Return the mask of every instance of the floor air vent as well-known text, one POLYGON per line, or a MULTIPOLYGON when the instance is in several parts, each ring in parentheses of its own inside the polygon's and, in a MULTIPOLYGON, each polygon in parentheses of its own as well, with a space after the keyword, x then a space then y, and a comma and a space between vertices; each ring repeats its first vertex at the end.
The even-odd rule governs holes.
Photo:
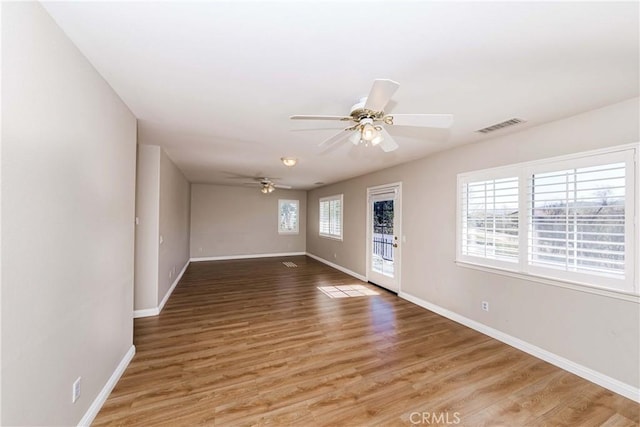
POLYGON ((297 267, 297 265, 293 262, 283 262, 283 263, 285 266, 290 268, 297 267))
POLYGON ((527 121, 517 118, 513 118, 478 130, 476 132, 482 133, 484 134, 499 130, 508 127, 522 123, 526 122, 527 121))

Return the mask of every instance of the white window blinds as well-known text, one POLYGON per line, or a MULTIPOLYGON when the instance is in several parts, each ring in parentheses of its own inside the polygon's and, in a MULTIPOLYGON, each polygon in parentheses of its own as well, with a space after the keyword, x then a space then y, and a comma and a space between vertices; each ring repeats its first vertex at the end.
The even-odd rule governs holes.
POLYGON ((321 198, 319 204, 319 234, 322 236, 337 238, 342 238, 342 203, 343 199, 342 195, 338 195, 334 196, 321 198))
POLYGON ((462 254, 472 256, 517 263, 519 254, 518 249, 519 244, 518 203, 518 177, 509 177, 508 178, 463 182, 462 197, 462 254))
POLYGON ((457 260, 465 263, 496 268, 522 274, 629 293, 640 294, 637 247, 640 240, 634 220, 638 202, 636 152, 640 147, 603 150, 467 173, 458 175, 458 227, 457 260))
POLYGON ((530 227, 529 248, 529 264, 562 270, 616 276, 624 279, 625 269, 625 208, 626 170, 625 163, 614 163, 597 166, 578 168, 535 174, 531 175, 529 200, 532 207, 528 210, 530 227))

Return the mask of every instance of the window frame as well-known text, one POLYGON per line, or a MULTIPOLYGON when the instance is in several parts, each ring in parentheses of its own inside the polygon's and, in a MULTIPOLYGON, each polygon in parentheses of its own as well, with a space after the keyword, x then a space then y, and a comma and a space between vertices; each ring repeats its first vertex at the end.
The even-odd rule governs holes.
MULTIPOLYGON (((603 153, 592 156, 579 157, 572 160, 560 160, 537 166, 527 167, 524 171, 527 176, 527 196, 531 194, 531 177, 534 173, 538 174, 569 169, 575 169, 614 163, 625 163, 625 178, 625 221, 624 225, 625 257, 624 281, 631 292, 639 293, 633 281, 635 271, 634 262, 626 262, 627 259, 635 260, 635 245, 633 233, 634 225, 634 198, 636 198, 634 176, 634 156, 625 151, 603 153), (628 211, 632 215, 626 215, 628 211)), ((596 277, 599 282, 607 285, 601 287, 615 291, 624 291, 618 287, 620 279, 601 274, 591 274, 584 272, 576 271, 556 270, 552 268, 546 268, 539 265, 532 264, 527 260, 527 272, 534 275, 580 283, 590 283, 591 277, 596 277), (553 274, 548 273, 553 269, 553 274)), ((527 215, 531 206, 527 205, 527 215)), ((532 202, 527 197, 527 202, 532 202)), ((528 228, 527 233, 532 232, 528 228)), ((526 241, 527 247, 530 241, 526 241)), ((529 219, 527 216, 527 226, 529 219)))
MULTIPOLYGON (((511 271, 517 271, 518 262, 513 262, 496 259, 477 257, 463 254, 462 235, 462 215, 464 210, 462 206, 462 190, 463 186, 472 182, 478 182, 501 179, 518 178, 518 198, 522 197, 519 184, 520 180, 519 174, 514 172, 510 169, 495 169, 478 171, 477 173, 472 172, 458 175, 457 204, 457 208, 456 219, 457 223, 456 250, 456 259, 459 261, 478 264, 478 260, 482 260, 482 265, 498 268, 511 271)), ((519 248, 521 244, 521 232, 519 227, 519 248)), ((522 218, 519 214, 518 220, 520 226, 522 218)))
POLYGON ((456 224, 456 264, 459 265, 554 285, 620 297, 631 296, 635 299, 640 295, 640 284, 637 283, 640 270, 638 217, 640 208, 640 196, 638 192, 640 185, 640 174, 638 170, 638 154, 640 150, 640 144, 634 143, 616 147, 521 163, 495 168, 461 173, 457 175, 456 224), (529 216, 531 191, 530 187, 531 177, 535 174, 623 162, 626 166, 625 171, 625 262, 624 279, 609 277, 603 274, 592 274, 585 272, 568 271, 529 264, 530 223, 529 216), (518 212, 519 254, 517 263, 503 262, 477 256, 463 255, 463 241, 464 184, 518 176, 518 212))
POLYGON ((278 223, 278 234, 289 235, 295 235, 299 234, 300 210, 300 204, 299 200, 289 199, 278 199, 278 210, 277 215, 278 215, 277 219, 278 223), (282 206, 286 203, 292 204, 291 203, 295 204, 296 208, 295 230, 283 230, 281 227, 281 218, 282 206))
POLYGON ((319 209, 318 212, 318 220, 319 236, 322 237, 342 241, 344 232, 344 207, 343 194, 338 194, 336 195, 328 196, 320 198, 318 204, 319 209), (339 234, 330 233, 322 233, 322 219, 321 215, 323 202, 329 202, 329 229, 331 229, 331 213, 330 202, 339 200, 340 204, 340 223, 339 234))

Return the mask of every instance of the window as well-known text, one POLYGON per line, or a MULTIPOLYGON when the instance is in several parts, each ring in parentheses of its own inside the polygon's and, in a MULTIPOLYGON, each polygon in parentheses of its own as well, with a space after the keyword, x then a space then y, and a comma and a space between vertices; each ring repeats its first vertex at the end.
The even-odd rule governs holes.
POLYGON ((530 182, 528 221, 530 225, 529 248, 529 264, 568 271, 589 272, 623 278, 625 271, 625 180, 626 172, 625 163, 614 163, 594 167, 576 168, 531 175, 530 182))
POLYGON ((281 234, 299 234, 299 200, 279 200, 278 209, 278 215, 279 219, 278 232, 281 234))
POLYGON ((495 265, 504 262, 513 263, 518 261, 519 254, 518 181, 517 176, 504 178, 465 182, 463 194, 464 199, 463 204, 462 243, 462 254, 469 256, 476 256, 497 261, 495 265))
POLYGON ((319 232, 320 236, 334 238, 342 240, 342 228, 343 206, 343 194, 322 198, 319 200, 319 232))
POLYGON ((635 208, 638 196, 634 184, 636 147, 625 149, 621 148, 529 163, 459 175, 458 243, 457 260, 463 262, 509 270, 514 272, 637 294, 640 290, 634 280, 638 273, 637 259, 634 255, 638 239, 634 227, 635 208))

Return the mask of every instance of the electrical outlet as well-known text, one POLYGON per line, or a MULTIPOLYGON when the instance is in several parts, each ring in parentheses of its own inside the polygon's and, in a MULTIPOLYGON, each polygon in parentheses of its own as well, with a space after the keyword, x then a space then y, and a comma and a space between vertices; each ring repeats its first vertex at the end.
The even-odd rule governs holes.
POLYGON ((81 381, 81 377, 78 377, 75 381, 72 386, 72 403, 74 403, 79 399, 81 388, 80 390, 81 381))
POLYGON ((337 259, 337 253, 334 253, 333 255, 334 259, 337 259))
POLYGON ((489 302, 485 301, 482 301, 481 306, 482 310, 488 312, 489 310, 489 302))

